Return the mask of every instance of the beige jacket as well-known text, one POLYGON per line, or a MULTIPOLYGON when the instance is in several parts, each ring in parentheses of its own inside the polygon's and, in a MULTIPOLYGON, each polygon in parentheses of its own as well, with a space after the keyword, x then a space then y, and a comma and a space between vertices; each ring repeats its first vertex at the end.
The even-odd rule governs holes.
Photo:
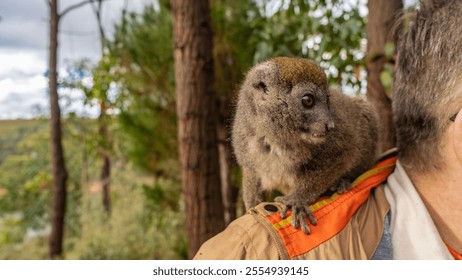
MULTIPOLYGON (((389 205, 385 196, 383 185, 371 190, 365 202, 358 206, 359 207, 346 222, 345 226, 333 236, 309 249, 290 253, 290 241, 283 241, 276 227, 268 220, 268 216, 272 215, 281 210, 281 205, 276 203, 261 203, 246 214, 233 222, 223 231, 203 244, 194 259, 199 260, 203 259, 240 260, 250 259, 255 260, 302 259, 372 259, 383 235, 385 218, 389 210, 389 205)), ((310 226, 314 231, 318 227, 324 227, 320 220, 316 227, 310 226)), ((302 239, 306 238, 305 242, 310 242, 310 235, 303 235, 302 239)), ((299 251, 299 246, 294 249, 299 251)))

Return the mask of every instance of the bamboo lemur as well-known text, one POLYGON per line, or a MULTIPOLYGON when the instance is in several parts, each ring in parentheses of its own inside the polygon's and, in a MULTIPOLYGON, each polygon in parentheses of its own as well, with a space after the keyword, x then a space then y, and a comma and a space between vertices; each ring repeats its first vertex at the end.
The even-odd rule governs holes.
POLYGON ((322 69, 310 60, 284 57, 277 57, 255 65, 247 74, 240 90, 232 134, 232 142, 236 157, 243 173, 243 193, 246 209, 253 207, 264 200, 263 191, 277 188, 286 195, 274 199, 284 204, 280 215, 285 219, 288 208, 292 208, 292 225, 296 228, 300 226, 305 233, 310 233, 306 218, 314 225, 318 223, 307 206, 329 189, 343 192, 349 189, 352 181, 373 164, 377 157, 378 121, 374 108, 363 99, 356 97, 348 97, 340 92, 329 89, 326 76, 322 69))

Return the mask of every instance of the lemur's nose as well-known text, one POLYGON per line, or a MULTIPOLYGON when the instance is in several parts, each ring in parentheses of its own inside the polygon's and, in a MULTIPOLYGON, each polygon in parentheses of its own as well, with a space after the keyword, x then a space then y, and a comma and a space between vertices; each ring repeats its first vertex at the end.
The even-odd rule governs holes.
POLYGON ((327 122, 325 126, 327 132, 328 131, 329 131, 335 128, 335 125, 333 121, 331 120, 327 122))

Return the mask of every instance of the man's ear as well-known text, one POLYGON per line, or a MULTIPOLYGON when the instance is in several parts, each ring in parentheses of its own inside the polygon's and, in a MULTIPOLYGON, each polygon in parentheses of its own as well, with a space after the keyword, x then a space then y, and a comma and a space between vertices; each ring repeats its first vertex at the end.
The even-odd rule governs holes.
POLYGON ((462 108, 458 113, 454 121, 453 130, 453 134, 454 150, 459 161, 461 165, 462 163, 462 108))

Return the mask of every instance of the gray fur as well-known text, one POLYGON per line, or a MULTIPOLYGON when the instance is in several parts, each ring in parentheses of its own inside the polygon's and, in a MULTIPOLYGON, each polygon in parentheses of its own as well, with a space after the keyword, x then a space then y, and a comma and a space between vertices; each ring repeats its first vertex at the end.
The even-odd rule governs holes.
POLYGON ((393 84, 393 108, 394 118, 397 130, 397 142, 400 160, 408 172, 426 172, 444 167, 445 162, 441 155, 441 149, 444 144, 442 140, 444 133, 450 124, 449 117, 462 108, 462 92, 461 88, 462 68, 462 0, 424 0, 416 13, 414 21, 406 28, 402 28, 404 32, 400 37, 399 43, 397 47, 398 55, 393 84))
MULTIPOLYGON (((316 221, 305 207, 313 202, 328 189, 337 189, 342 192, 349 188, 351 182, 374 163, 377 155, 378 121, 373 107, 361 98, 344 96, 341 92, 329 90, 327 84, 314 83, 308 78, 298 79, 296 84, 291 84, 280 77, 288 77, 288 73, 281 73, 280 69, 290 68, 290 75, 300 76, 297 68, 292 69, 288 65, 313 62, 294 58, 279 58, 266 61, 255 66, 249 71, 240 90, 232 136, 232 142, 237 160, 243 170, 243 192, 245 205, 248 210, 264 200, 263 191, 279 188, 286 195, 277 199, 293 209, 294 216, 293 222, 296 227, 300 221, 303 231, 310 233, 304 217, 308 217, 313 225, 316 221), (302 105, 301 97, 309 93, 315 96, 315 105, 309 110, 302 105)), ((315 75, 324 74, 320 68, 313 70, 315 75)))

